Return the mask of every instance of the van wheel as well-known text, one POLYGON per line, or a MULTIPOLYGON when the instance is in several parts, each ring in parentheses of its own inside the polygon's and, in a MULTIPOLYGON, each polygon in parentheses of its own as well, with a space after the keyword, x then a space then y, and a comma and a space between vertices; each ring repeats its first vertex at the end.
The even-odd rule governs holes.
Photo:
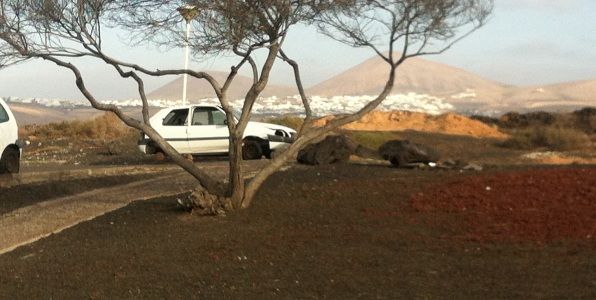
POLYGON ((242 155, 244 160, 252 160, 259 159, 263 156, 263 152, 261 147, 258 141, 252 140, 245 140, 243 143, 242 151, 242 155))
POLYGON ((0 173, 18 173, 20 169, 20 150, 10 147, 5 149, 0 160, 0 173))

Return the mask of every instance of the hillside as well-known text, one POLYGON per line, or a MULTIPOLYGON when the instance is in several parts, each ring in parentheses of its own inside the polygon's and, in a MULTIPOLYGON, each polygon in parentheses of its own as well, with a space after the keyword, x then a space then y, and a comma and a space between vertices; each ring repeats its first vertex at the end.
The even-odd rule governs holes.
MULTIPOLYGON (((184 78, 180 77, 148 94, 148 99, 171 100, 181 99, 182 95, 183 79, 184 78)), ((188 100, 196 100, 208 98, 215 98, 216 96, 210 84, 205 80, 198 79, 189 76, 188 83, 188 100)), ((245 76, 238 75, 230 87, 228 92, 231 100, 243 98, 252 84, 252 79, 245 76)), ((298 93, 296 89, 289 86, 277 85, 270 83, 262 93, 262 97, 269 97, 273 96, 282 97, 297 95, 298 93)), ((228 74, 226 72, 208 71, 221 85, 226 79, 228 74)))

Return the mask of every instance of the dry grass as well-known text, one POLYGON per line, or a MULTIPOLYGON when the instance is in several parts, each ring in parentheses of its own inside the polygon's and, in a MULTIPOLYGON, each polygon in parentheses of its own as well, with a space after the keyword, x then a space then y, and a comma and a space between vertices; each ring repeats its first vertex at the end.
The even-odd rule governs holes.
POLYGON ((528 128, 513 130, 511 133, 511 137, 501 144, 505 147, 519 149, 528 149, 545 148, 551 150, 574 150, 584 148, 590 144, 590 139, 583 131, 572 128, 566 128, 547 126, 537 126, 528 128))
POLYGON ((26 153, 31 154, 38 152, 46 153, 44 152, 53 151, 51 147, 63 147, 63 143, 68 142, 68 149, 85 149, 91 147, 98 147, 105 150, 104 152, 111 155, 127 153, 137 153, 137 142, 139 135, 138 131, 127 126, 112 113, 106 113, 94 119, 84 120, 66 121, 41 125, 29 125, 19 128, 19 134, 21 137, 43 146, 39 147, 29 147, 26 153), (57 143, 62 146, 57 146, 53 143, 57 143))
POLYGON ((21 128, 20 135, 28 138, 32 140, 39 139, 71 139, 86 140, 90 139, 109 140, 117 140, 133 136, 138 136, 137 131, 123 124, 116 116, 111 113, 105 113, 104 115, 90 120, 85 120, 65 121, 57 123, 53 123, 42 125, 28 125, 21 128))
POLYGON ((496 125, 505 131, 510 130, 526 129, 534 127, 554 127, 580 130, 589 135, 596 134, 596 107, 588 107, 569 113, 553 113, 541 111, 527 113, 523 114, 515 112, 509 112, 497 118, 479 115, 470 116, 471 118, 490 125, 496 125))
POLYGON ((571 113, 552 113, 539 111, 523 114, 512 112, 505 114, 499 118, 494 118, 483 116, 473 116, 472 118, 488 124, 495 124, 511 136, 499 145, 514 149, 522 149, 526 150, 530 149, 543 148, 550 150, 564 151, 569 150, 592 149, 592 144, 591 140, 596 140, 596 108, 592 107, 587 107, 571 113))

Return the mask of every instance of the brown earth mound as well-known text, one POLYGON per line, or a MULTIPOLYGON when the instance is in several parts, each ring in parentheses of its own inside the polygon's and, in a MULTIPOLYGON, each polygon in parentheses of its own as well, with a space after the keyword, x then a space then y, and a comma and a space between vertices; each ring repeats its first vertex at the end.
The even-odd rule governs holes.
MULTIPOLYGON (((504 138, 507 136, 496 128, 478 121, 462 116, 450 113, 435 116, 422 113, 403 111, 395 111, 389 112, 375 111, 366 115, 359 121, 344 126, 345 129, 353 130, 372 131, 397 131, 410 130, 448 134, 455 135, 461 135, 477 137, 504 138)), ((318 120, 314 125, 323 126, 335 117, 329 116, 318 120)))
POLYGON ((462 236, 466 239, 481 241, 501 241, 524 242, 528 241, 540 244, 544 244, 548 242, 570 240, 583 242, 596 246, 596 168, 585 168, 581 169, 555 169, 514 172, 464 178, 439 186, 431 188, 412 197, 411 204, 415 210, 426 212, 444 212, 457 215, 465 227, 462 236))

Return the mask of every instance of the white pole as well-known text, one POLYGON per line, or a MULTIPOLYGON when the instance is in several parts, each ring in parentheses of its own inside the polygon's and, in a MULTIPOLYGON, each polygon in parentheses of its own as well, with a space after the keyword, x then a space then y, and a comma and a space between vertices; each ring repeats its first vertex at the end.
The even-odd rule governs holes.
MULTIPOLYGON (((184 69, 186 70, 188 69, 189 61, 189 48, 190 28, 190 21, 186 21, 186 41, 185 54, 185 58, 184 69)), ((187 95, 188 74, 185 73, 183 76, 183 88, 182 101, 182 105, 186 105, 187 95)))

